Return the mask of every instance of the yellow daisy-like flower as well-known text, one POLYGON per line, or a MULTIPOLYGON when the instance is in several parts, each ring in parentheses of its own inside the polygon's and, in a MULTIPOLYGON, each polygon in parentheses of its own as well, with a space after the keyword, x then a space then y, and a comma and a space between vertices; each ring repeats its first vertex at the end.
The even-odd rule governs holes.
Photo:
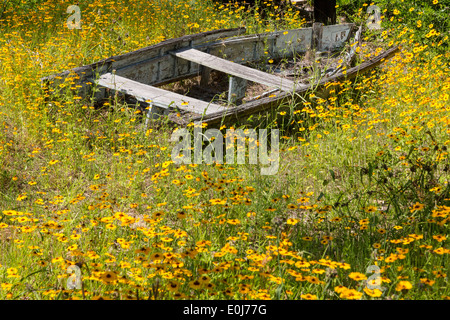
POLYGON ((81 238, 81 234, 72 234, 70 237, 71 239, 76 240, 81 238))
POLYGON ((193 280, 189 282, 189 287, 193 289, 200 289, 202 287, 202 283, 198 280, 193 280))
POLYGON ((112 223, 108 223, 110 224, 106 224, 105 228, 110 229, 108 230, 113 230, 117 228, 117 226, 112 223))
POLYGON ((166 287, 168 291, 175 292, 180 288, 180 283, 175 281, 171 281, 167 286, 168 287, 166 287))
POLYGON ((432 237, 439 242, 445 241, 447 238, 445 235, 433 235, 432 237))
POLYGON ((39 260, 37 264, 42 267, 46 267, 48 264, 48 262, 44 260, 39 260))
POLYGON ((382 291, 378 289, 373 289, 373 290, 371 289, 365 288, 363 289, 366 294, 372 297, 380 297, 382 295, 382 291))
POLYGON ((308 294, 310 293, 302 295, 301 294, 301 298, 307 300, 317 300, 317 296, 316 295, 308 294))
POLYGON ((368 206, 370 207, 365 208, 365 212, 370 213, 375 212, 377 211, 377 207, 373 206, 368 206))
POLYGON ((205 274, 201 275, 199 279, 197 280, 203 284, 209 283, 211 279, 210 278, 210 277, 205 274))
POLYGON ((432 251, 440 255, 444 254, 446 251, 444 248, 440 247, 441 248, 438 248, 432 251))
POLYGON ((159 261, 163 259, 164 259, 164 258, 163 254, 159 253, 160 252, 157 252, 153 253, 150 257, 151 260, 155 261, 159 261))
POLYGON ((240 224, 240 221, 237 219, 231 219, 227 220, 227 223, 230 224, 235 225, 240 224))
POLYGON ((23 195, 19 195, 16 199, 17 201, 21 201, 27 198, 27 197, 24 193, 23 195))
POLYGON ((359 300, 362 296, 364 294, 354 289, 347 289, 340 294, 340 298, 342 298, 352 300, 359 300))
POLYGON ((349 278, 354 279, 352 280, 359 281, 366 280, 367 278, 364 274, 357 272, 353 272, 349 274, 349 278))
POLYGON ((420 282, 426 284, 430 286, 432 286, 435 282, 436 281, 425 278, 422 278, 421 277, 420 282))
POLYGON ((114 272, 110 271, 106 271, 101 275, 101 279, 104 283, 109 284, 114 283, 117 279, 117 274, 114 272))
POLYGON ((425 205, 418 202, 415 203, 417 204, 415 204, 411 207, 410 208, 410 212, 413 212, 422 210, 425 206, 425 205))
POLYGON ((108 297, 104 296, 96 296, 92 297, 92 300, 112 300, 108 297))
POLYGON ((396 288, 396 291, 400 291, 413 289, 412 288, 412 284, 408 281, 401 281, 397 284, 396 288))

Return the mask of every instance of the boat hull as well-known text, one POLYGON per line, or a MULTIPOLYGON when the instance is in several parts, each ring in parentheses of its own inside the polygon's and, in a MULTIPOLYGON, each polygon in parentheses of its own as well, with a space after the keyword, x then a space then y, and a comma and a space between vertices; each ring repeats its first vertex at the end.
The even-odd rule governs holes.
MULTIPOLYGON (((108 76, 113 79, 115 75, 123 81, 136 82, 147 86, 149 90, 165 84, 200 75, 204 78, 209 77, 210 68, 214 69, 214 65, 202 64, 202 60, 189 59, 189 55, 182 55, 182 51, 195 53, 199 56, 219 57, 223 64, 233 66, 230 62, 233 62, 236 70, 246 70, 247 76, 249 68, 236 66, 275 59, 290 59, 310 51, 325 51, 332 52, 340 50, 348 41, 355 25, 345 24, 326 26, 315 24, 310 28, 305 28, 250 35, 240 35, 245 32, 245 28, 215 30, 164 41, 158 44, 117 56, 111 57, 92 64, 70 70, 41 79, 43 84, 51 93, 57 91, 58 85, 69 77, 79 84, 78 89, 74 90, 76 94, 82 97, 92 97, 96 102, 108 97, 111 90, 118 91, 114 83, 110 87, 98 86, 100 77, 108 76)), ((394 54, 399 48, 391 48, 373 59, 348 70, 345 74, 339 73, 308 85, 300 85, 290 92, 280 92, 272 94, 269 98, 263 98, 236 106, 202 114, 194 112, 171 120, 183 125, 190 121, 202 121, 212 125, 233 121, 275 107, 284 101, 306 93, 330 82, 336 82, 356 76, 376 66, 394 54)), ((167 109, 160 114, 167 115, 170 104, 158 106, 167 109)), ((133 90, 120 90, 126 95, 133 96, 133 90)), ((253 69, 255 74, 265 74, 253 69)), ((226 69, 217 69, 226 73, 226 69)), ((275 76, 267 74, 267 78, 275 76)), ((248 80, 255 78, 250 75, 248 80)), ((153 100, 150 95, 149 101, 153 100)))

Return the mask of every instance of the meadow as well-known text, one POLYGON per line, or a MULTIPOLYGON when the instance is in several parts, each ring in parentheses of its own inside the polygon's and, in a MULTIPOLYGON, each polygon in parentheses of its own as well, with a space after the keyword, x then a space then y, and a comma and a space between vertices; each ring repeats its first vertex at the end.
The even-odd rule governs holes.
MULTIPOLYGON (((35 300, 90 299, 242 299, 321 300, 450 299, 450 249, 449 245, 450 205, 449 167, 450 129, 448 25, 448 0, 377 1, 382 11, 382 30, 366 30, 358 59, 365 61, 389 46, 400 45, 400 53, 377 68, 329 91, 326 97, 311 91, 302 102, 285 106, 272 121, 261 120, 260 128, 280 129, 280 165, 276 175, 260 175, 260 164, 175 164, 171 159, 173 127, 164 122, 153 122, 142 131, 142 112, 124 103, 106 103, 99 108, 73 94, 51 95, 42 90, 40 78, 183 35, 218 29, 245 26, 248 33, 300 28, 306 23, 295 8, 270 1, 256 1, 258 11, 236 3, 216 3, 211 0, 170 0, 143 1, 111 0, 79 1, 82 29, 67 28, 69 0, 6 1, 0 2, 0 299, 35 300)), ((369 2, 357 1, 358 5, 339 0, 338 12, 358 24, 365 24, 369 2)), ((59 86, 69 89, 76 84, 69 81, 59 86)))

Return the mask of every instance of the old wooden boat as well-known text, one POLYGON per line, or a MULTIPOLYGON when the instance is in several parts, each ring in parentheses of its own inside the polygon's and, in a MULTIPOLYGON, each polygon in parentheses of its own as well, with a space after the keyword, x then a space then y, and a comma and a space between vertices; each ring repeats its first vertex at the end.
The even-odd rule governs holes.
MULTIPOLYGON (((275 107, 283 101, 329 83, 353 77, 378 65, 398 51, 397 47, 385 51, 374 58, 357 66, 347 68, 344 73, 342 60, 339 65, 329 64, 320 70, 314 79, 310 73, 306 73, 306 80, 299 75, 299 66, 307 54, 313 54, 314 58, 324 54, 329 58, 346 46, 355 28, 353 24, 344 24, 325 26, 316 22, 313 27, 279 31, 261 34, 245 35, 245 28, 215 30, 168 40, 139 50, 116 56, 41 79, 44 87, 54 94, 58 89, 60 84, 70 78, 72 84, 71 89, 81 98, 92 97, 96 102, 114 95, 119 95, 137 102, 140 107, 147 110, 147 119, 168 116, 171 121, 184 125, 192 121, 202 121, 212 125, 234 121, 275 107), (177 92, 169 85, 181 80, 196 78, 197 89, 208 94, 194 96, 191 92, 177 92), (225 94, 217 93, 218 84, 211 84, 211 78, 214 72, 226 75, 227 86, 225 94), (248 97, 248 89, 255 85, 260 86, 256 96, 248 97), (274 66, 289 65, 294 68, 278 68, 274 66)), ((355 53, 359 30, 350 51, 344 59, 349 65, 355 53)))

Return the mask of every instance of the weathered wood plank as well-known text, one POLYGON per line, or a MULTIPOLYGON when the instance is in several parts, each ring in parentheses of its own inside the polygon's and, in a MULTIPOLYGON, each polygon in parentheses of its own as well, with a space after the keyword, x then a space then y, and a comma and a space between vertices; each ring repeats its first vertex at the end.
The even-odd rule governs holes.
POLYGON ((320 51, 322 47, 322 38, 323 28, 323 24, 319 22, 317 22, 313 24, 312 39, 312 43, 311 45, 314 50, 318 50, 320 51))
MULTIPOLYGON (((274 41, 275 45, 273 49, 272 58, 292 57, 294 54, 306 52, 310 47, 311 37, 311 28, 304 28, 285 31, 281 31, 247 36, 242 36, 204 43, 199 44, 195 41, 191 43, 186 41, 174 47, 165 47, 162 55, 160 56, 154 52, 148 54, 149 58, 134 64, 126 65, 116 69, 116 74, 131 79, 152 85, 158 85, 178 80, 184 77, 193 76, 201 72, 198 67, 190 64, 190 62, 183 59, 179 59, 175 62, 176 58, 166 53, 182 47, 192 47, 199 50, 207 49, 213 55, 219 56, 240 64, 257 61, 265 56, 266 47, 266 42, 270 41, 274 41), (159 79, 154 74, 145 71, 152 69, 158 62, 161 66, 159 79)), ((120 65, 114 64, 114 68, 120 65)))
POLYGON ((344 45, 348 40, 350 36, 354 24, 348 23, 350 24, 344 24, 327 26, 323 26, 322 31, 321 43, 319 49, 321 51, 334 51, 339 49, 344 46, 344 45))
POLYGON ((200 50, 207 47, 212 55, 220 56, 238 63, 245 63, 257 61, 266 56, 266 49, 271 50, 272 58, 285 58, 293 57, 295 54, 304 53, 311 48, 312 28, 300 28, 302 29, 285 30, 246 36, 235 37, 213 43, 203 44, 194 48, 200 50), (274 44, 273 48, 270 44, 274 44))
MULTIPOLYGON (((244 118, 248 115, 265 111, 280 104, 281 101, 288 99, 292 99, 293 95, 286 92, 275 94, 277 96, 270 98, 264 98, 243 104, 234 108, 230 108, 225 112, 219 112, 206 115, 203 117, 196 117, 191 119, 191 121, 202 121, 210 125, 214 125, 244 118)), ((295 91, 294 97, 303 95, 313 88, 317 90, 318 89, 324 87, 327 83, 331 83, 343 81, 351 79, 372 69, 384 62, 387 59, 395 55, 399 50, 398 46, 388 49, 372 59, 364 62, 358 66, 348 69, 346 73, 340 73, 330 77, 323 78, 320 82, 308 85, 295 91)))
POLYGON ((349 54, 347 55, 345 60, 346 64, 351 65, 355 59, 357 51, 357 48, 361 45, 362 37, 361 39, 362 30, 362 26, 360 26, 357 31, 355 36, 354 43, 351 44, 351 49, 349 54))
POLYGON ((177 107, 180 109, 199 114, 207 114, 227 111, 226 107, 185 96, 138 82, 116 75, 109 73, 103 75, 98 79, 97 84, 101 86, 133 96, 139 101, 150 103, 156 106, 164 108, 177 107))
POLYGON ((270 87, 275 87, 279 88, 283 91, 293 92, 297 85, 292 81, 258 70, 244 66, 200 51, 195 49, 185 49, 185 50, 174 52, 175 56, 185 59, 210 68, 216 70, 244 79, 269 86, 270 87))
POLYGON ((245 96, 247 84, 247 80, 237 77, 230 76, 229 82, 228 103, 231 104, 236 104, 240 103, 245 96))
POLYGON ((274 49, 274 58, 292 57, 297 54, 304 53, 311 48, 312 31, 311 28, 305 28, 303 29, 298 29, 280 32, 281 33, 276 39, 274 49))
POLYGON ((207 87, 209 83, 211 76, 211 69, 203 66, 200 73, 201 73, 200 86, 203 87, 207 87))

